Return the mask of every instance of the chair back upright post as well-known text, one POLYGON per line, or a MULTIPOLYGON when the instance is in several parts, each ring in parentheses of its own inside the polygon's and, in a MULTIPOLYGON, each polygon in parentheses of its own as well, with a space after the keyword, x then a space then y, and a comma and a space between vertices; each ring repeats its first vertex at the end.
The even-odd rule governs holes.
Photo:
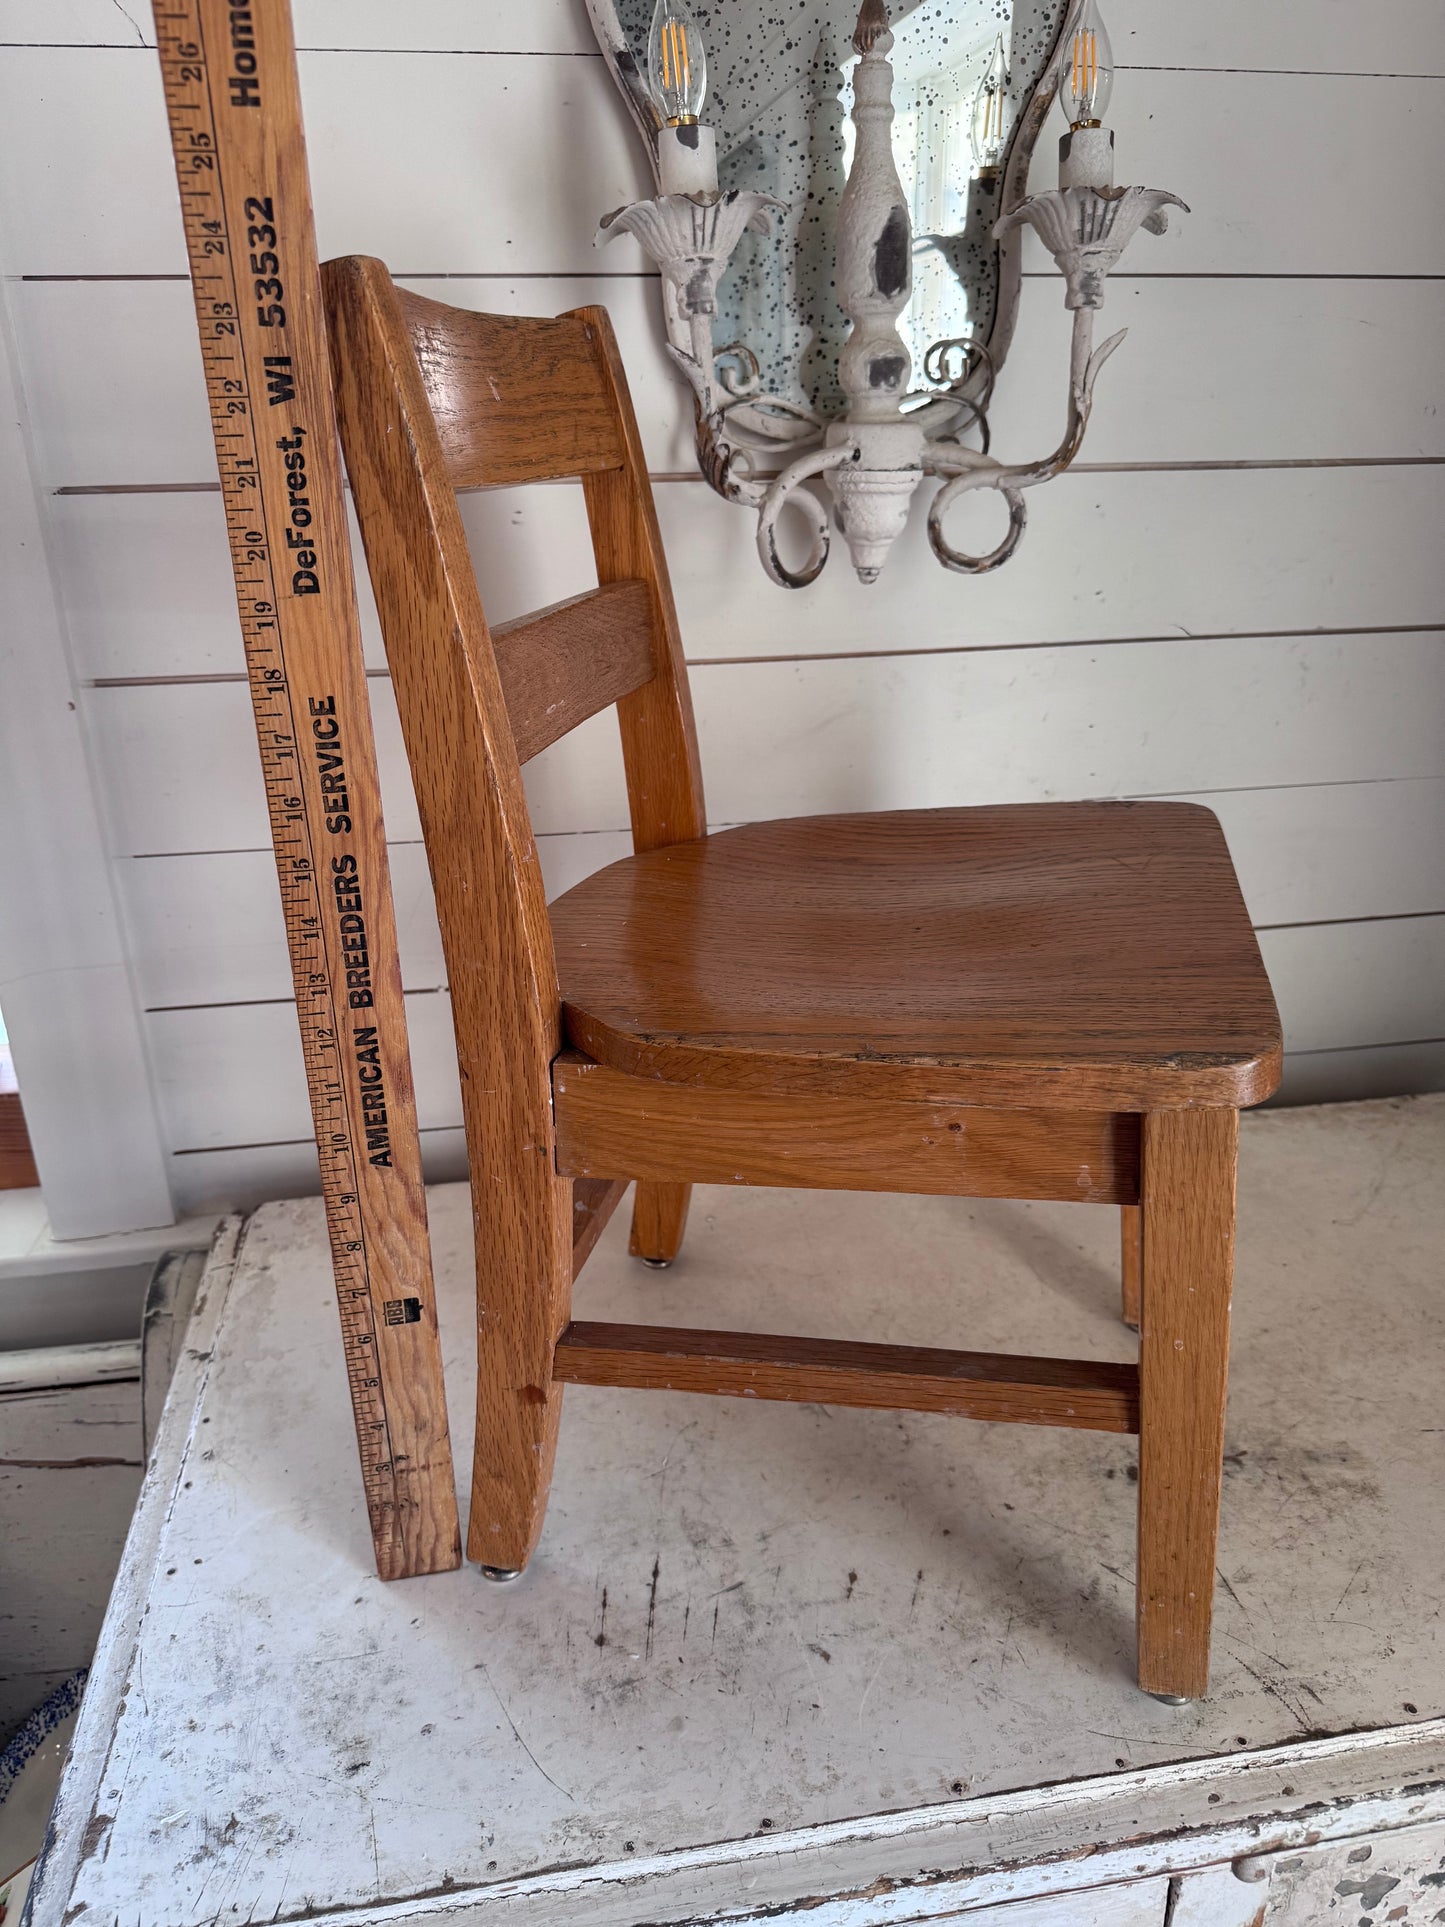
POLYGON ((700 763, 689 685, 677 617, 650 483, 618 346, 606 309, 591 305, 567 316, 580 322, 588 332, 623 445, 623 459, 619 467, 588 472, 582 478, 600 585, 631 579, 648 584, 655 673, 649 681, 617 702, 634 845, 638 852, 704 837, 707 830, 700 763))
POLYGON ((646 850, 706 833, 695 733, 673 602, 638 435, 607 313, 596 307, 550 319, 485 317, 400 291, 380 261, 348 256, 323 268, 341 433, 425 836, 452 999, 472 1192, 478 1292, 479 1412, 468 1549, 470 1557, 503 1570, 524 1567, 540 1531, 561 1408, 551 1357, 570 1312, 574 1222, 573 1182, 556 1175, 550 1066, 563 1044, 561 1000, 545 894, 521 777, 521 762, 609 703, 617 702, 635 845, 646 850), (580 478, 585 491, 600 588, 492 631, 483 612, 457 501, 458 490, 580 478))

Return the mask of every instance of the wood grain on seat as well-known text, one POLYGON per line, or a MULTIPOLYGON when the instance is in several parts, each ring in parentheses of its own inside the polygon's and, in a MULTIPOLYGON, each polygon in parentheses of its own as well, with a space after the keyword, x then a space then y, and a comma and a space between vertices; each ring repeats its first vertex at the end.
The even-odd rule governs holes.
POLYGON ((588 879, 551 905, 567 1039, 591 1057, 630 1073, 713 1087, 1123 1110, 1259 1103, 1278 1083, 1281 1043, 1278 1015, 1218 819, 1195 804, 1105 803, 1019 805, 792 819, 751 825, 622 860, 588 879))

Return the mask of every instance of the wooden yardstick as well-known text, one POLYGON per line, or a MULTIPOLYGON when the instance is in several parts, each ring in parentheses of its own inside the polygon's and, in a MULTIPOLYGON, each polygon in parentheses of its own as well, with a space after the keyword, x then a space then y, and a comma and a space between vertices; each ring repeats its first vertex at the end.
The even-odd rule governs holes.
POLYGON ((415 1108, 391 890, 331 387, 291 19, 287 0, 153 0, 156 25, 235 580, 284 911, 340 1306, 342 1332, 377 1567, 386 1580, 454 1568, 462 1561, 415 1108))

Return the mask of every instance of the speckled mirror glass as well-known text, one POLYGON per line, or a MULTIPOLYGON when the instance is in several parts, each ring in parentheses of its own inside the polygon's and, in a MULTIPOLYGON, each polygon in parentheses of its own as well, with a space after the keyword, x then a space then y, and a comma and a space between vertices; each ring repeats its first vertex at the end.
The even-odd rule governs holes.
MULTIPOLYGON (((760 190, 789 204, 770 237, 745 234, 720 285, 715 344, 744 343, 760 365, 763 388, 831 418, 843 409, 836 364, 849 325, 837 302, 833 279, 836 215, 851 156, 851 78, 859 0, 691 0, 706 44, 708 87, 702 118, 717 131, 720 187, 760 190)), ((1017 260, 1003 262, 990 231, 1015 183, 1019 194, 1039 115, 1029 111, 1058 39, 1064 0, 898 0, 890 9, 895 42, 895 156, 913 219, 915 291, 900 325, 912 351, 916 386, 929 385, 930 347, 948 341, 977 341, 1001 359, 1017 294, 1017 260), (1000 97, 992 109, 980 97, 980 84, 1000 97)), ((616 33, 599 31, 635 114, 649 135, 658 123, 643 81, 654 0, 589 0, 595 16, 615 6, 616 33)))

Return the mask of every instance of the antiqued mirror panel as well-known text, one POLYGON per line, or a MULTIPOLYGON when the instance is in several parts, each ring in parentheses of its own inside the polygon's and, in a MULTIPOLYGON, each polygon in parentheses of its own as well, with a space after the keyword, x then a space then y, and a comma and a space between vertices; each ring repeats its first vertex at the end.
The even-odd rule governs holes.
POLYGON ((1126 331, 1094 339, 1109 275, 1137 233, 1164 234, 1176 193, 1117 181, 1114 134, 1106 119, 1116 71, 1099 0, 717 0, 695 0, 586 0, 598 40, 654 158, 658 193, 601 215, 599 241, 630 234, 657 265, 669 355, 693 396, 699 469, 719 496, 756 512, 758 558, 772 582, 797 590, 817 580, 839 531, 861 583, 876 582, 926 477, 943 483, 928 503, 928 542, 944 568, 982 575, 1012 558, 1027 527, 1027 493, 1064 472, 1077 457, 1090 419, 1097 377, 1126 331), (1013 334, 1025 228, 1055 261, 1071 326, 1061 437, 1046 453, 1006 460, 993 411, 993 381, 1013 334), (1007 527, 992 548, 960 548, 944 527, 956 501, 975 491, 994 491, 1007 508, 1007 527), (1057 183, 1028 189, 1031 155, 1056 96, 1067 128, 1059 138, 1057 183))
MULTIPOLYGON (((707 48, 707 120, 717 134, 719 186, 765 193, 788 205, 768 236, 749 232, 740 241, 719 287, 714 340, 719 351, 741 342, 757 365, 762 389, 832 420, 844 411, 837 361, 850 326, 836 296, 835 251, 838 208, 853 156, 852 87, 859 0, 695 0, 692 8, 707 48)), ((1064 0, 902 0, 891 6, 895 117, 892 145, 913 224, 913 294, 899 326, 912 354, 916 387, 949 378, 928 350, 950 340, 989 344, 1000 305, 1000 250, 992 236, 1011 140, 1056 48, 1064 0)), ((640 72, 645 72, 655 0, 617 0, 618 24, 640 72)))

